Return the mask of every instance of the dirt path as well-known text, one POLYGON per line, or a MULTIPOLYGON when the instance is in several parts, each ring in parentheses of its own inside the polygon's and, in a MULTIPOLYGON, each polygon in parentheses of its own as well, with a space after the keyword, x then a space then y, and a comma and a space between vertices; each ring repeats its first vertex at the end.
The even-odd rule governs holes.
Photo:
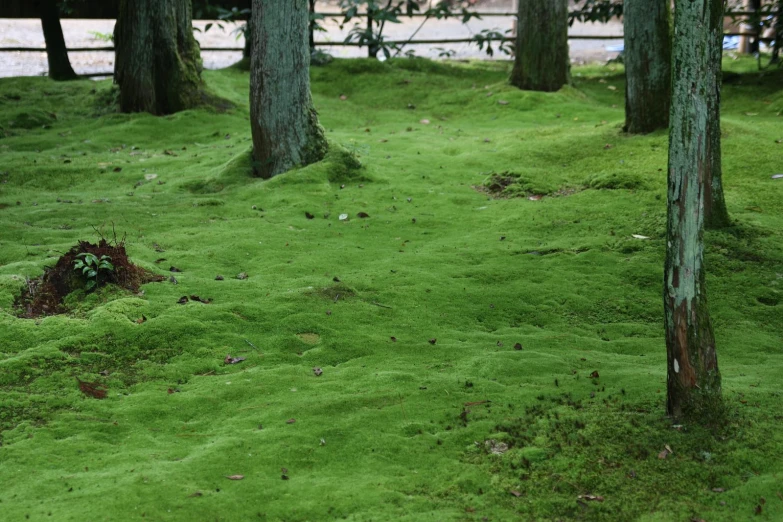
MULTIPOLYGON (((484 29, 504 30, 511 28, 513 19, 509 17, 488 17, 463 24, 458 20, 429 20, 416 35, 417 39, 468 38, 484 29)), ((99 47, 112 44, 99 37, 113 32, 114 20, 77 20, 69 19, 62 22, 67 47, 99 47)), ((0 47, 44 47, 44 41, 39 19, 0 19, 0 47)), ((44 75, 48 72, 45 52, 1 52, 0 57, 0 77, 28 75, 44 75)), ((609 39, 605 40, 571 40, 571 59, 576 62, 604 61, 617 55, 605 49, 619 41, 609 39)), ((114 52, 79 52, 70 54, 72 65, 78 74, 93 74, 107 72, 113 70, 114 52)), ((440 52, 436 47, 454 51, 453 59, 486 58, 487 56, 473 44, 411 45, 418 56, 437 58, 440 52)), ((197 31, 196 36, 202 47, 240 47, 245 44, 243 38, 236 39, 231 33, 233 28, 228 26, 224 31, 214 28, 206 33, 197 31)), ((618 21, 608 24, 574 24, 569 33, 573 35, 622 35, 622 25, 618 21)), ((225 67, 241 59, 241 52, 202 52, 205 68, 212 69, 225 67)), ((400 24, 389 24, 384 32, 389 39, 402 40, 409 38, 421 22, 422 18, 406 19, 400 24)), ((328 32, 316 34, 319 41, 342 41, 350 26, 340 30, 337 21, 328 20, 324 23, 328 32)), ((355 57, 366 56, 367 50, 351 47, 322 47, 336 57, 355 57)), ((202 30, 207 22, 199 21, 194 24, 202 30)), ((483 11, 492 10, 492 7, 482 7, 483 11)), ((508 8, 495 9, 508 12, 508 8)), ((494 57, 504 59, 503 54, 494 57)))

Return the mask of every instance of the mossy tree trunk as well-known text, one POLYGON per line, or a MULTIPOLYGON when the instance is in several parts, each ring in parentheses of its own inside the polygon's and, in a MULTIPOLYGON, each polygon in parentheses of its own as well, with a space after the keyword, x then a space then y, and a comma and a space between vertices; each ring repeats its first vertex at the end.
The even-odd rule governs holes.
POLYGON ((711 76, 707 79, 711 87, 707 92, 706 103, 709 111, 707 143, 709 148, 706 167, 707 179, 707 189, 705 197, 705 226, 709 229, 719 229, 730 225, 730 220, 725 200, 722 181, 721 121, 720 100, 722 80, 722 64, 724 31, 723 27, 724 3, 712 0, 712 8, 715 13, 714 18, 704 21, 709 24, 704 36, 707 40, 708 49, 710 54, 710 64, 706 73, 711 76))
POLYGON ((49 69, 48 73, 49 77, 57 81, 72 80, 78 78, 70 63, 64 38, 60 20, 60 15, 56 0, 39 0, 37 4, 40 16, 46 47, 47 57, 49 69))
POLYGON ((634 134, 646 133, 668 128, 669 120, 671 80, 671 23, 670 0, 625 0, 623 14, 625 48, 624 57, 626 76, 626 132, 634 134))
POLYGON ((669 149, 667 244, 665 268, 664 301, 668 372, 667 383, 667 413, 677 419, 698 419, 718 412, 721 395, 721 378, 718 367, 714 336, 706 300, 703 241, 706 196, 708 192, 711 146, 709 136, 711 128, 710 120, 716 114, 711 106, 717 87, 713 47, 719 43, 711 32, 722 19, 723 8, 722 0, 676 0, 671 119, 669 149))
POLYGON ((568 0, 519 0, 515 56, 515 62, 511 77, 511 84, 521 89, 552 92, 558 90, 569 81, 568 21, 568 0))
POLYGON ((252 19, 253 28, 251 57, 250 104, 254 165, 255 174, 266 179, 297 166, 313 163, 323 158, 327 149, 323 128, 319 125, 317 115, 311 98, 309 72, 310 57, 308 31, 309 25, 308 0, 253 0, 252 19))
POLYGON ((168 114, 195 107, 203 103, 203 83, 201 77, 202 64, 198 44, 193 36, 191 6, 191 0, 121 0, 115 32, 115 45, 116 53, 114 82, 120 86, 120 107, 123 112, 149 112, 157 115, 168 114))

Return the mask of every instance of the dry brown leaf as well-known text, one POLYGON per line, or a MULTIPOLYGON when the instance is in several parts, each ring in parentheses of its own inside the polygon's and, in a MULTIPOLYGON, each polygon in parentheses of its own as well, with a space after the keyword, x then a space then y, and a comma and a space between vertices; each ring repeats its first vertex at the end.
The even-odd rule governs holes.
POLYGON ((234 475, 226 476, 227 479, 232 480, 240 480, 244 479, 244 475, 241 475, 238 474, 234 475))

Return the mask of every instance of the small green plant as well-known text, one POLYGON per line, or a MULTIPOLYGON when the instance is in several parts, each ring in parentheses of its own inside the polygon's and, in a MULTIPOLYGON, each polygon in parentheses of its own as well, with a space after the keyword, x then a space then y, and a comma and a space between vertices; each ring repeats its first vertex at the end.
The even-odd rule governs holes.
POLYGON ((91 253, 81 253, 77 255, 78 259, 74 261, 74 270, 79 271, 80 269, 82 273, 87 279, 84 289, 88 292, 96 288, 101 280, 101 275, 109 272, 113 272, 114 268, 111 262, 111 258, 107 255, 103 255, 99 258, 95 255, 91 253))

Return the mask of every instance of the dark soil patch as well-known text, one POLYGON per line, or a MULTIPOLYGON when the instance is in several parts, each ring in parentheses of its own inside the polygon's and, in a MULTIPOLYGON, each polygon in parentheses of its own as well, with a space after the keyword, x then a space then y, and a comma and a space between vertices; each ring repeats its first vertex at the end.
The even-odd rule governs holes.
POLYGON ((63 303, 66 296, 72 292, 84 288, 86 281, 83 275, 73 268, 79 254, 90 253, 99 258, 105 255, 110 257, 114 270, 105 274, 99 285, 113 284, 132 292, 138 292, 143 283, 164 281, 164 277, 153 273, 130 262, 123 243, 109 244, 104 238, 97 244, 81 241, 60 258, 54 267, 45 267, 43 276, 28 281, 27 285, 16 299, 14 304, 23 318, 34 318, 66 312, 63 303))
POLYGON ((487 194, 495 199, 522 198, 529 198, 533 200, 537 200, 544 196, 566 196, 576 193, 585 187, 560 187, 543 178, 507 171, 498 173, 492 172, 481 185, 472 187, 479 192, 487 194))

